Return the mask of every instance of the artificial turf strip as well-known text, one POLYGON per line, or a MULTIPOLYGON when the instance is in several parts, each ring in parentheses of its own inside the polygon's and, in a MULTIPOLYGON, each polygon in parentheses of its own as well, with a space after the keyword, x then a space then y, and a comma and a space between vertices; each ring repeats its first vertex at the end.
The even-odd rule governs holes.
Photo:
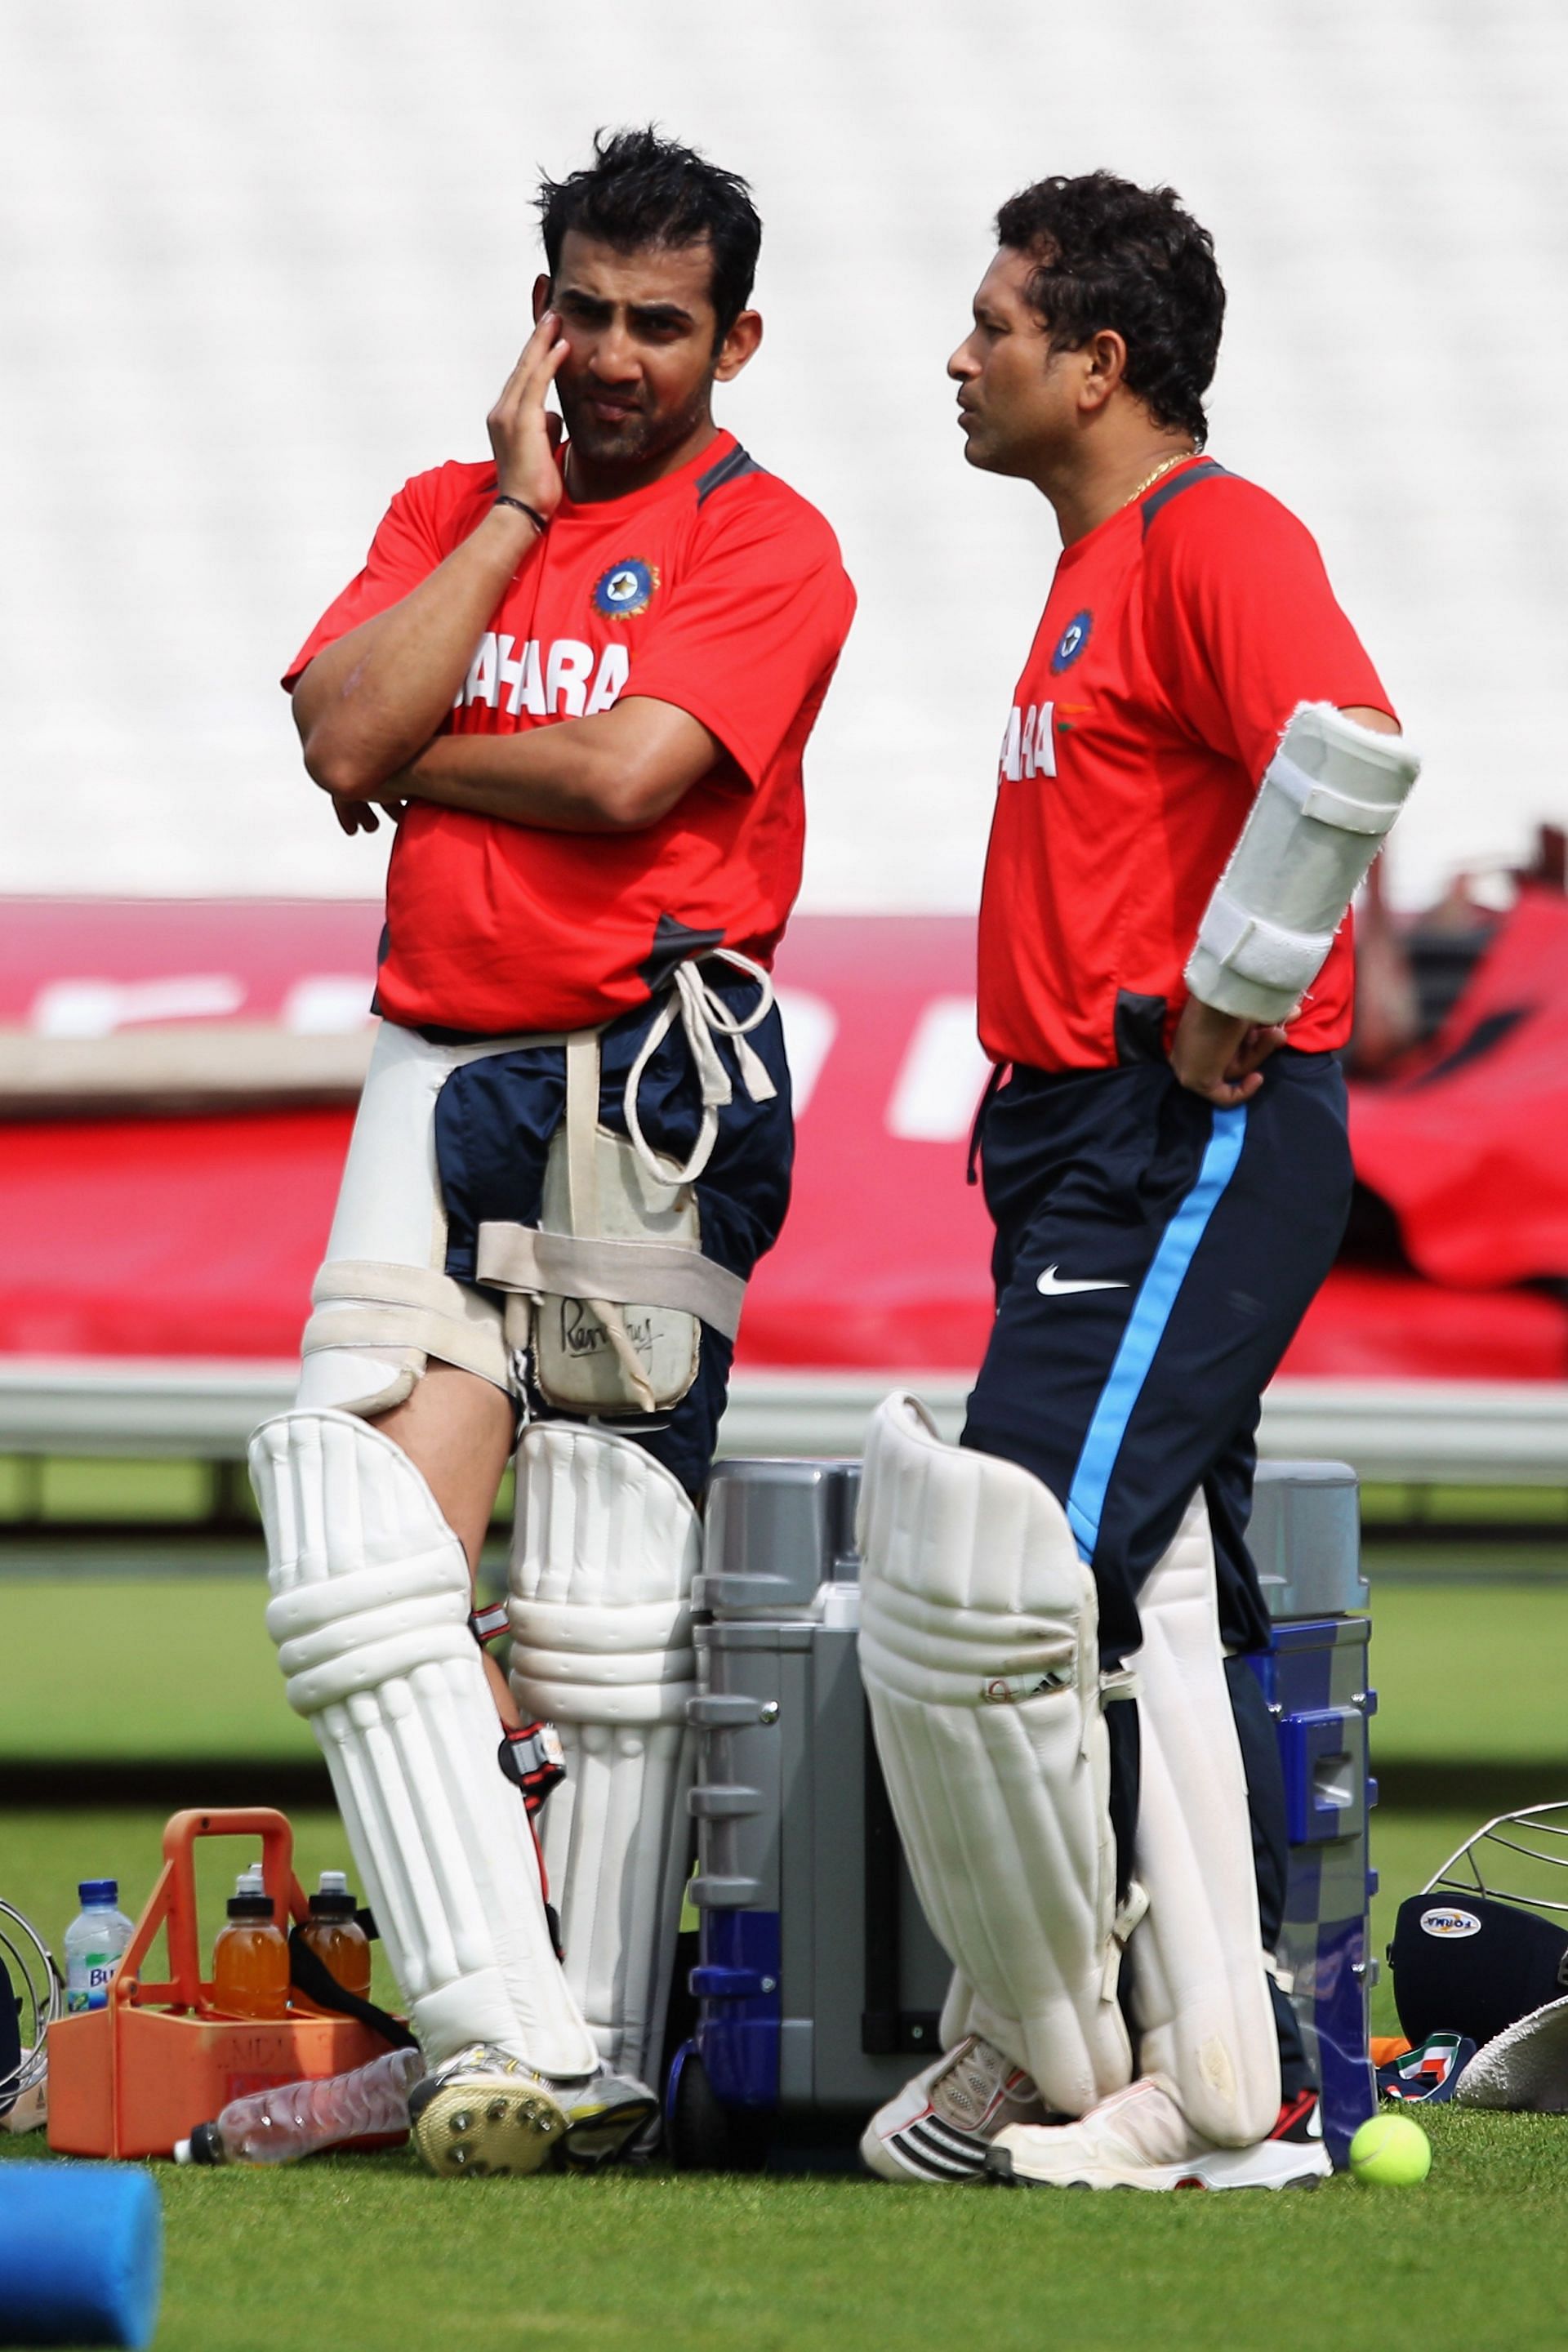
POLYGON ((1428 2117, 1436 2155, 1431 2179, 1418 2190, 1368 2190, 1342 2177, 1314 2193, 1147 2196, 893 2187, 852 2178, 714 2178, 623 2171, 597 2178, 437 2183, 409 2157, 319 2158, 289 2170, 193 2173, 155 2166, 167 2224, 166 2285, 157 2352, 293 2352, 293 2347, 507 2347, 554 2352, 609 2345, 623 2352, 930 2352, 934 2344, 976 2345, 990 2352, 1278 2352, 1297 2346, 1351 2352, 1559 2347, 1568 2338, 1568 2121, 1447 2111, 1428 2117))

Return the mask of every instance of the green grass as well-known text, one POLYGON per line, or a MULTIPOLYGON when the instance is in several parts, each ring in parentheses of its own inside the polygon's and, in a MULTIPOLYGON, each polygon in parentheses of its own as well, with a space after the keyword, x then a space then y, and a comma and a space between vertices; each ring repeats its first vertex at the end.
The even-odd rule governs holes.
POLYGON ((1378 1584, 1373 1583, 1371 1677, 1379 1694, 1379 1711, 1371 1727, 1374 1758, 1430 1761, 1538 1762, 1556 1782, 1541 1796, 1568 1796, 1568 1710, 1563 1702, 1562 1662, 1568 1641, 1568 1586, 1378 1584))
MULTIPOLYGON (((150 1521, 199 1524, 222 1502, 258 1526, 260 1517, 247 1480, 233 1463, 155 1458, 0 1454, 0 1525, 67 1520, 99 1521, 109 1527, 150 1521)), ((498 1496, 495 1515, 510 1522, 513 1475, 508 1470, 498 1496)))
MULTIPOLYGON (((407 2156, 318 2159, 295 2170, 195 2174, 156 2166, 168 2226, 168 2268, 159 2352, 288 2352, 308 2346, 614 2347, 614 2352, 925 2352, 943 2334, 1019 2352, 1129 2352, 1374 2351, 1476 2352, 1568 2344, 1568 2120, 1442 2112, 1428 2118, 1436 2155, 1432 2180, 1419 2192, 1370 2191, 1338 2179, 1314 2196, 1148 2199, 899 2189, 850 2178, 700 2179, 658 2169, 592 2180, 435 2183, 407 2156)), ((170 1576, 146 1581, 72 1579, 63 1592, 45 1581, 0 1582, 0 1755, 133 1760, 203 1754, 308 1758, 314 1746, 281 1700, 257 1579, 170 1576)), ((1540 1775, 1542 1797, 1568 1793, 1568 1736, 1559 1696, 1568 1591, 1547 1582, 1373 1586, 1376 1760, 1512 1765, 1540 1775)), ((157 1872, 163 1821, 153 1811, 106 1807, 95 1812, 0 1812, 0 1885, 58 1945, 82 1874, 115 1874, 134 1912, 157 1872)), ((1373 1818, 1374 1951, 1382 1952, 1396 1907, 1479 1823, 1473 1811, 1381 1811, 1373 1818)), ((247 1848, 214 1840, 200 1849, 200 1901, 206 1940, 247 1848)), ((300 1877, 348 1860, 334 1816, 309 1811, 294 1820, 300 1877)), ((1396 2030, 1387 1981, 1373 1996, 1373 2031, 1396 2030)), ((38 2141, 0 2139, 0 2157, 40 2155, 38 2141)))
MULTIPOLYGON (((285 1706, 264 1621, 265 1590, 260 1577, 174 1575, 139 1579, 73 1577, 63 1589, 63 1607, 84 1631, 79 1639, 62 1639, 62 1588, 40 1577, 0 1581, 0 1653, 5 1663, 0 1695, 0 1759, 107 1758, 121 1760, 206 1755, 306 1759, 316 1751, 307 1728, 285 1706)), ((1568 1639, 1568 1585, 1443 1583, 1375 1585, 1372 1675, 1381 1703, 1373 1728, 1375 1758, 1384 1761, 1540 1763, 1561 1782, 1541 1793, 1568 1795, 1568 1710, 1563 1707, 1561 1662, 1568 1639)))
POLYGON ((1552 2120, 1444 2112, 1431 2117, 1435 2170, 1422 2191, 1367 2190, 1342 2178, 1309 2195, 1155 2198, 903 2189, 856 2179, 705 2179, 666 2172, 441 2185, 418 2173, 409 2155, 317 2160, 290 2171, 195 2174, 154 2167, 167 2218, 167 2272, 159 2352, 283 2352, 283 2347, 513 2346, 528 2352, 923 2352, 946 2338, 1010 2352, 1064 2347, 1074 2352, 1288 2352, 1295 2346, 1373 2352, 1409 2346, 1477 2352, 1562 2345, 1568 2336, 1568 2126, 1552 2120))
POLYGON ((205 1755, 308 1759, 318 1753, 308 1727, 285 1703, 273 1646, 265 1629, 266 1586, 260 1577, 173 1576, 138 1580, 73 1578, 62 1589, 40 1579, 0 1582, 0 1653, 6 1662, 0 1696, 0 1756, 33 1760, 100 1757, 121 1760, 205 1755), (64 1625, 80 1628, 79 1638, 61 1638, 64 1625))

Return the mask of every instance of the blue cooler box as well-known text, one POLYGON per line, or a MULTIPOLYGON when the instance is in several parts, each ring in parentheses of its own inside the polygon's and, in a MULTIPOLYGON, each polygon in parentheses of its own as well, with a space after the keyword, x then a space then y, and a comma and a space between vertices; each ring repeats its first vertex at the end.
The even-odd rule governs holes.
MULTIPOLYGON (((674 2055, 665 2095, 668 2146, 677 2165, 791 2167, 849 2161, 864 2121, 938 2050, 937 2022, 951 1969, 916 1900, 878 1764, 858 1666, 858 1566, 853 1538, 858 1463, 791 1460, 721 1462, 710 1487, 697 1635, 700 1691, 688 1710, 700 1737, 694 1789, 698 1860, 689 1892, 700 1919, 695 2029, 674 2055)), ((1275 1623, 1271 1652, 1253 1661, 1279 1729, 1289 1813, 1290 1874, 1281 1958, 1322 2084, 1325 2135, 1336 2164, 1376 2101, 1368 2055, 1369 1922, 1368 1812, 1376 1790, 1367 1773, 1368 1626, 1354 1474, 1338 1464, 1260 1464, 1249 1540, 1275 1623)))

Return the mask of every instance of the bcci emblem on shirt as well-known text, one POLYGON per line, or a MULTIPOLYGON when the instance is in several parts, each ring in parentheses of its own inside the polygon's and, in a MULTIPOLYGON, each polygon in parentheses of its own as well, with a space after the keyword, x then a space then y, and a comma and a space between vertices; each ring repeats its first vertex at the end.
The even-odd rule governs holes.
POLYGON ((597 612, 608 617, 633 617, 646 611, 659 583, 658 569, 643 561, 635 559, 616 563, 595 583, 592 600, 597 612))
POLYGON ((1086 646, 1092 625, 1092 613, 1086 610, 1076 614, 1064 631, 1051 656, 1050 667, 1053 673, 1059 674, 1076 661, 1086 646))

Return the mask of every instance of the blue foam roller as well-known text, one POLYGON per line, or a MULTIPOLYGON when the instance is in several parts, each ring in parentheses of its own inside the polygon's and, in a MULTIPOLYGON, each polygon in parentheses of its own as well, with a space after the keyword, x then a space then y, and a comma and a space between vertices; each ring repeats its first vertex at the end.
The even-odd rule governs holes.
POLYGON ((162 2276, 163 2227, 160 2197, 149 2174, 132 2167, 10 2161, 0 2165, 0 2344, 8 2346, 108 2345, 141 2347, 149 2345, 156 2324, 162 2276))

